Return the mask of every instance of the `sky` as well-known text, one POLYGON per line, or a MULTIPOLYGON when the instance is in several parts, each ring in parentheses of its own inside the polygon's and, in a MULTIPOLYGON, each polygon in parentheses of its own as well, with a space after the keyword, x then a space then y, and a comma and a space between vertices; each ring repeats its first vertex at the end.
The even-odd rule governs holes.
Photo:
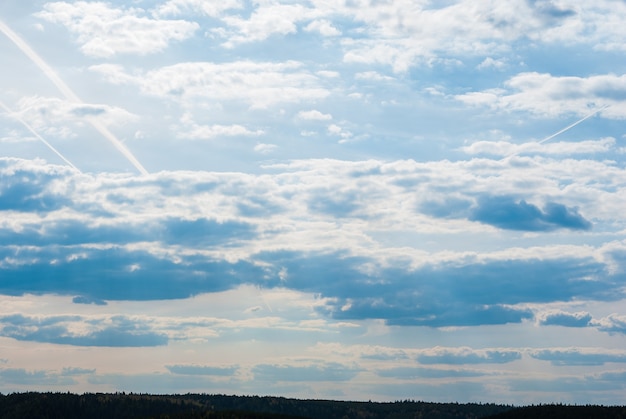
POLYGON ((254 394, 344 400, 420 400, 524 404, 545 402, 623 404, 626 396, 626 48, 626 2, 615 0, 482 0, 228 0, 40 1, 2 0, 0 8, 0 392, 42 391, 254 394))

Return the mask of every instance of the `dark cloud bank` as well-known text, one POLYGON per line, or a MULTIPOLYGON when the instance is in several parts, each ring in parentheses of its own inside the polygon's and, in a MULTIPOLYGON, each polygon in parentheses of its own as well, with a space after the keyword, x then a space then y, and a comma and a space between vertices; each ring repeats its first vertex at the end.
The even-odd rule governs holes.
MULTIPOLYGON (((253 242, 260 236, 254 217, 263 217, 281 206, 264 197, 245 196, 235 207, 254 218, 218 219, 209 215, 198 214, 194 217, 157 212, 149 217, 115 218, 115 211, 129 211, 137 195, 149 193, 177 198, 224 188, 214 199, 239 197, 245 189, 243 181, 237 181, 228 189, 218 181, 205 179, 178 181, 175 174, 164 174, 151 179, 101 180, 92 188, 104 197, 104 202, 84 195, 77 196, 75 173, 51 167, 0 158, 0 211, 7 217, 16 213, 37 214, 41 221, 24 221, 18 228, 6 223, 0 227, 0 294, 13 295, 53 293, 73 296, 76 304, 105 304, 109 300, 152 300, 184 298, 203 293, 228 290, 243 284, 254 284, 264 287, 283 287, 331 298, 321 311, 335 319, 384 319, 388 324, 437 327, 499 324, 520 322, 533 317, 535 313, 519 304, 580 300, 608 301, 623 298, 625 253, 618 250, 606 254, 605 263, 591 257, 513 258, 433 262, 414 268, 403 262, 384 266, 373 257, 351 255, 349 249, 256 251, 235 261, 204 254, 197 250, 226 249, 253 242), (76 218, 55 217, 68 211, 78 214, 76 218)), ((420 209, 436 217, 465 218, 504 229, 543 232, 557 229, 586 230, 592 225, 575 209, 553 202, 546 203, 542 209, 523 200, 507 196, 480 195, 476 200, 460 198, 447 202, 429 202, 420 209)), ((77 345, 96 345, 106 341, 124 342, 127 346, 163 344, 165 337, 151 332, 125 329, 121 321, 112 330, 104 329, 87 336, 61 337, 61 330, 39 324, 32 333, 19 325, 31 320, 13 317, 2 319, 3 335, 25 340, 55 341, 77 345)), ((354 212, 365 218, 363 197, 353 192, 331 198, 326 190, 319 192, 326 200, 309 197, 303 199, 313 212, 349 218, 354 212)), ((544 317, 541 324, 580 327, 592 325, 591 317, 581 318, 562 313, 544 317)), ((625 329, 617 318, 611 324, 596 326, 601 330, 622 333, 625 329)))

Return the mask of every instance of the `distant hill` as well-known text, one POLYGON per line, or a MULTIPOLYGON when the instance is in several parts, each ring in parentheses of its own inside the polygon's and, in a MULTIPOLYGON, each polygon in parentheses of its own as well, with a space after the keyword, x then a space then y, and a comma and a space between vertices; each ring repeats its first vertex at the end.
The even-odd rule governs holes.
POLYGON ((558 419, 595 418, 615 418, 626 419, 626 407, 578 406, 548 405, 514 408, 510 406, 487 404, 434 403, 418 401, 401 401, 389 403, 318 400, 303 400, 275 397, 211 395, 201 394, 171 395, 128 394, 123 393, 107 394, 102 393, 77 395, 69 393, 40 393, 31 392, 0 395, 0 419, 111 419, 295 419, 299 418, 324 419, 408 419, 425 418, 442 419, 476 419, 480 418, 501 419, 542 418, 558 419))

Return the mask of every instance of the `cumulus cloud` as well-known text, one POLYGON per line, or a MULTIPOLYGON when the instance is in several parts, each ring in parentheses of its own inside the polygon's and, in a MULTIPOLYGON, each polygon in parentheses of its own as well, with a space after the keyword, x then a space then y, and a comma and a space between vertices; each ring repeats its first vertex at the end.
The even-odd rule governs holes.
POLYGON ((76 315, 68 316, 54 316, 39 318, 15 314, 0 317, 0 335, 23 341, 43 342, 79 346, 139 347, 165 345, 168 340, 166 336, 152 331, 148 326, 132 319, 122 316, 115 316, 108 319, 86 319, 76 315))
POLYGON ((104 65, 93 66, 89 68, 103 75, 108 81, 118 84, 133 84, 138 86, 143 93, 148 95, 186 101, 197 99, 209 99, 213 101, 242 101, 254 108, 264 108, 283 102, 299 102, 324 98, 331 93, 322 86, 318 78, 303 68, 302 63, 291 61, 276 63, 268 62, 236 61, 224 63, 200 62, 185 62, 163 67, 141 74, 128 74, 120 66, 104 65))
POLYGON ((333 116, 329 114, 325 114, 317 110, 311 110, 309 111, 300 111, 297 116, 301 119, 306 120, 331 120, 333 116))
POLYGON ((285 365, 261 364, 254 367, 252 371, 256 380, 263 381, 268 381, 272 383, 281 382, 300 382, 323 381, 348 381, 355 377, 359 372, 358 368, 343 365, 335 363, 318 363, 310 365, 285 365))
POLYGON ((21 368, 6 368, 4 369, 0 369, 0 375, 3 383, 8 384, 33 387, 34 386, 50 385, 55 386, 64 386, 76 384, 76 381, 70 376, 65 376, 43 370, 28 370, 21 368))
POLYGON ((420 363, 427 364, 499 364, 512 362, 521 359, 521 352, 516 350, 504 349, 495 349, 477 350, 466 347, 452 348, 437 347, 430 349, 421 351, 417 358, 420 363))
POLYGON ((483 196, 478 201, 478 205, 472 209, 469 218, 470 220, 477 221, 505 229, 532 231, 549 231, 561 228, 566 228, 574 230, 587 230, 591 228, 591 223, 579 214, 577 210, 569 208, 561 204, 552 202, 546 203, 543 210, 532 204, 528 203, 524 200, 517 200, 509 196, 483 196))
POLYGON ((237 372, 238 367, 222 367, 210 366, 188 365, 169 365, 165 367, 173 374, 186 375, 196 375, 221 376, 231 376, 237 372))
POLYGON ((304 6, 299 4, 284 4, 271 2, 259 4, 254 10, 248 18, 233 15, 225 16, 222 20, 226 24, 226 28, 221 28, 213 29, 211 32, 227 40, 222 44, 228 48, 232 48, 240 44, 245 43, 262 41, 273 35, 285 35, 297 32, 297 23, 306 18, 310 10, 304 6))
POLYGON ((478 377, 486 375, 486 373, 480 371, 464 369, 445 369, 418 367, 397 367, 399 368, 394 368, 376 371, 380 377, 397 378, 405 380, 426 379, 451 378, 459 378, 478 377))
POLYGON ((330 21, 323 19, 319 20, 315 20, 310 23, 304 27, 305 31, 311 32, 315 31, 326 37, 338 36, 342 34, 341 31, 334 27, 330 21))
POLYGON ((265 155, 265 154, 269 154, 271 153, 278 148, 278 146, 274 144, 259 143, 255 145, 254 150, 254 151, 265 155))
POLYGON ((622 351, 613 351, 585 348, 552 348, 548 349, 535 350, 531 351, 531 357, 545 361, 550 361, 553 365, 560 366, 569 366, 573 365, 580 366, 586 366, 603 365, 607 363, 622 363, 626 362, 626 353, 622 351))
POLYGON ((167 0, 166 2, 160 5, 154 10, 153 14, 157 16, 176 16, 193 13, 201 13, 213 17, 219 16, 224 12, 231 9, 239 9, 243 6, 240 0, 225 0, 218 2, 207 2, 203 0, 167 0))
POLYGON ((574 76, 556 76, 546 73, 529 72, 517 74, 505 82, 504 88, 490 89, 478 92, 472 92, 456 96, 456 99, 470 105, 487 106, 497 109, 521 111, 527 111, 541 117, 554 117, 562 115, 572 114, 583 116, 605 105, 612 105, 608 108, 601 111, 600 115, 607 118, 620 119, 626 118, 626 108, 623 104, 623 98, 626 93, 626 76, 611 74, 595 75, 586 77, 574 76))
POLYGON ((74 3, 60 2, 45 3, 43 11, 36 14, 37 17, 65 26, 76 36, 82 52, 89 56, 106 58, 119 54, 136 54, 145 55, 163 50, 173 41, 181 41, 192 36, 199 27, 197 23, 180 20, 153 19, 146 16, 142 9, 134 8, 119 9, 102 2, 89 2, 79 1, 74 3))
POLYGON ((461 147, 462 151, 470 155, 491 155, 504 157, 514 155, 538 154, 559 156, 564 155, 586 155, 598 153, 607 153, 615 150, 616 140, 610 137, 597 140, 589 140, 574 142, 568 142, 566 141, 543 144, 534 141, 520 144, 516 144, 504 141, 477 141, 468 146, 461 147))
MULTIPOLYGON (((439 186, 451 187, 457 179, 472 179, 461 170, 466 163, 441 163, 448 168, 407 161, 390 163, 371 162, 303 161, 271 166, 266 174, 195 172, 164 172, 138 180, 130 176, 79 174, 40 162, 0 159, 4 211, 7 215, 0 224, 0 292, 11 295, 51 293, 72 296, 74 303, 97 305, 107 301, 173 299, 223 291, 249 284, 266 288, 283 287, 320 296, 317 314, 338 321, 379 319, 391 325, 440 327, 519 323, 536 315, 524 304, 585 299, 603 301, 615 300, 623 294, 616 278, 623 272, 622 247, 549 246, 482 252, 475 251, 439 252, 385 245, 379 236, 400 227, 429 233, 433 223, 451 223, 451 231, 483 228, 483 223, 514 232, 586 228, 585 219, 563 204, 546 204, 543 209, 507 196, 485 197, 475 208, 472 195, 482 195, 466 188, 455 200, 420 201, 421 196, 440 197, 439 186), (416 178, 423 192, 415 194, 416 178)), ((487 170, 469 184, 482 189, 481 182, 501 182, 487 170)), ((575 321, 563 314, 553 313, 540 317, 544 323, 575 321)), ((618 317, 603 319, 601 330, 619 330, 618 317)))
POLYGON ((553 325, 569 327, 588 327, 593 317, 587 312, 580 312, 572 313, 559 310, 553 310, 539 313, 536 317, 540 325, 553 325))
POLYGON ((264 133, 262 130, 257 130, 253 131, 241 125, 236 124, 230 125, 199 125, 193 124, 187 131, 178 133, 178 137, 180 138, 200 140, 205 139, 209 139, 222 137, 241 136, 258 136, 264 133))
POLYGON ((606 317, 593 321, 592 324, 600 330, 605 332, 612 333, 626 334, 626 316, 614 313, 606 317))
POLYGON ((96 121, 108 126, 115 125, 121 125, 136 120, 137 116, 122 108, 101 104, 89 104, 77 103, 57 98, 33 96, 21 98, 16 107, 16 112, 21 120, 25 121, 36 130, 46 135, 52 135, 62 137, 76 136, 75 128, 85 124, 89 120, 96 121))

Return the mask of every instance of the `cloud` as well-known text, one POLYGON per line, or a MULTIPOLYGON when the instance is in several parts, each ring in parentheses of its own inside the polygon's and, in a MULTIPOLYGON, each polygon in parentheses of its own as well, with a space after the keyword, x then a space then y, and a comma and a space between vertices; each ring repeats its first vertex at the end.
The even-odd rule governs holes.
POLYGON ((319 20, 315 20, 309 23, 304 29, 305 31, 310 32, 314 31, 318 32, 323 36, 328 37, 332 37, 342 35, 341 31, 334 27, 330 21, 323 19, 319 20))
POLYGON ((210 139, 223 137, 240 136, 258 136, 264 133, 262 130, 253 131, 241 125, 236 124, 230 125, 198 125, 194 124, 186 131, 181 132, 177 135, 180 138, 198 140, 210 139))
POLYGON ((355 377, 360 371, 358 368, 350 367, 335 363, 322 363, 305 366, 291 365, 278 365, 262 364, 255 366, 252 370, 256 381, 268 381, 273 383, 286 381, 289 382, 331 381, 348 381, 355 377))
POLYGON ((300 111, 297 116, 299 118, 305 120, 319 120, 317 121, 331 120, 333 116, 329 114, 325 114, 317 110, 311 110, 309 111, 300 111))
POLYGON ((528 203, 524 200, 517 200, 510 196, 483 196, 479 198, 477 206, 470 211, 469 220, 477 221, 505 229, 529 231, 550 231, 560 228, 565 228, 573 230, 589 230, 592 224, 579 214, 576 209, 571 209, 561 204, 550 202, 546 203, 543 210, 532 204, 528 203))
POLYGON ((417 360, 422 364, 449 364, 453 365, 464 364, 502 364, 512 362, 521 359, 522 355, 520 351, 511 349, 495 349, 475 350, 467 347, 453 348, 447 348, 437 347, 428 350, 424 350, 417 356, 417 360))
MULTIPOLYGON (((267 288, 283 287, 319 296, 316 314, 337 321, 379 319, 390 325, 439 327, 518 323, 537 316, 527 305, 576 300, 614 301, 624 294, 619 279, 626 265, 621 242, 605 246, 546 245, 527 247, 502 247, 496 250, 461 249, 445 252, 398 244, 399 230, 423 234, 484 232, 482 224, 505 227, 504 231, 541 231, 561 227, 580 228, 585 219, 566 205, 548 204, 543 209, 518 202, 508 195, 483 198, 473 207, 474 196, 484 197, 480 189, 498 190, 501 177, 494 177, 484 161, 453 163, 379 162, 295 161, 286 166, 271 165, 264 174, 197 172, 163 172, 139 179, 129 175, 79 174, 42 163, 2 158, 5 216, 0 226, 0 293, 15 295, 51 293, 73 297, 75 303, 92 304, 122 300, 142 301, 183 298, 228 290, 247 284, 267 288), (450 187, 457 188, 453 194, 440 192, 450 187), (478 167, 472 176, 466 165, 478 167), (460 178, 471 187, 453 183, 460 178), (482 223, 467 222, 471 215, 482 223)), ((610 210, 613 194, 606 194, 600 210, 594 200, 582 201, 588 210, 611 220, 622 213, 610 210)), ((579 179, 608 167, 567 165, 568 171, 579 179)), ((602 320, 601 330, 619 330, 618 317, 602 320)), ((552 314, 537 318, 547 323, 574 320, 552 314)), ((532 177, 532 168, 524 167, 525 179, 532 177)), ((501 175, 515 177, 509 170, 505 165, 501 175)))
POLYGON ((626 119, 626 108, 623 104, 623 100, 626 95, 626 75, 620 75, 610 74, 585 77, 575 76, 556 76, 546 73, 529 72, 517 74, 509 79, 504 85, 505 89, 493 89, 457 95, 456 99, 470 105, 487 106, 497 109, 521 111, 526 111, 542 117, 555 117, 561 115, 573 114, 583 116, 604 105, 612 105, 608 109, 601 111, 600 115, 606 118, 619 119, 626 119))
POLYGON ((66 367, 62 369, 61 375, 66 376, 74 376, 87 375, 91 375, 95 373, 97 369, 89 369, 73 367, 66 367))
POLYGON ((590 366, 603 365, 607 363, 622 363, 626 362, 626 354, 622 351, 611 351, 595 349, 567 348, 551 348, 531 351, 530 355, 534 358, 545 361, 550 361, 553 365, 560 366, 590 366))
POLYGON ((574 142, 556 142, 545 144, 538 142, 530 142, 519 144, 515 144, 504 141, 477 141, 468 146, 461 147, 461 151, 470 155, 491 155, 504 157, 515 155, 526 155, 537 154, 558 156, 569 155, 585 155, 599 153, 606 153, 614 151, 616 143, 615 139, 610 137, 597 140, 590 140, 574 142))
POLYGON ((626 334, 626 316, 614 313, 606 317, 602 318, 598 320, 594 320, 590 323, 601 331, 605 332, 612 333, 626 334))
POLYGON ((107 305, 107 302, 96 298, 87 297, 85 296, 77 296, 72 299, 72 303, 79 304, 86 304, 103 305, 107 305))
POLYGON ((224 12, 231 9, 238 9, 242 7, 240 0, 225 0, 218 2, 207 2, 203 0, 167 0, 166 2, 158 6, 153 13, 157 16, 178 16, 186 14, 202 13, 208 16, 215 17, 219 16, 224 12))
POLYGON ((196 375, 219 376, 231 376, 237 372, 238 367, 219 367, 209 366, 187 365, 169 365, 165 367, 173 374, 186 375, 196 375))
POLYGON ((136 120, 137 116, 119 107, 100 104, 93 104, 77 103, 63 99, 35 96, 21 97, 17 104, 16 111, 20 119, 26 122, 36 130, 46 135, 67 138, 75 136, 78 128, 84 126, 85 122, 95 121, 108 126, 115 125, 121 125, 136 120))
POLYGON ((241 101, 247 103, 253 108, 266 108, 279 103, 290 102, 294 103, 325 98, 330 94, 317 77, 306 70, 302 63, 294 61, 276 63, 270 62, 237 61, 223 63, 201 62, 183 62, 149 71, 144 74, 127 74, 122 67, 107 64, 91 66, 90 69, 101 74, 110 82, 116 84, 136 84, 144 94, 180 101, 209 100, 214 102, 227 101, 241 101))
POLYGON ((254 150, 256 152, 264 155, 269 154, 276 150, 278 146, 274 144, 259 143, 255 145, 254 150))
POLYGON ((43 11, 39 12, 36 16, 51 22, 63 25, 77 36, 77 40, 81 45, 81 50, 84 54, 94 57, 107 58, 119 54, 137 54, 144 55, 161 51, 167 47, 172 41, 182 41, 192 36, 199 27, 197 23, 179 20, 154 19, 144 16, 145 12, 138 8, 116 9, 103 2, 89 2, 79 1, 74 3, 58 2, 48 3, 43 6, 43 11))
POLYGON ((4 211, 45 212, 57 210, 70 204, 67 195, 61 190, 53 190, 48 186, 67 175, 67 168, 57 167, 50 170, 41 170, 25 161, 2 159, 0 163, 0 178, 2 182, 0 186, 0 210, 4 211))
POLYGON ((569 327, 585 327, 589 326, 592 320, 591 314, 587 312, 581 312, 571 313, 558 310, 553 310, 551 311, 543 312, 537 315, 537 319, 540 325, 553 325, 569 327))
POLYGON ((451 378, 461 378, 478 377, 486 375, 484 372, 464 369, 441 369, 418 367, 399 367, 381 370, 376 372, 380 377, 391 378, 396 378, 405 380, 426 379, 451 378))
POLYGON ((247 19, 240 16, 235 16, 231 15, 223 17, 222 21, 226 24, 227 28, 218 28, 211 30, 212 33, 225 39, 227 39, 222 45, 228 48, 233 48, 240 44, 245 43, 262 41, 273 35, 285 35, 297 32, 297 28, 296 23, 307 18, 307 14, 311 10, 299 4, 264 3, 254 9, 247 19))
POLYGON ((115 316, 108 319, 87 319, 80 316, 53 316, 41 318, 26 316, 19 314, 0 317, 0 335, 22 341, 43 342, 79 346, 133 347, 159 346, 167 344, 167 336, 151 331, 148 326, 124 316, 115 316), (88 330, 76 331, 75 328, 83 329, 87 326, 88 330))
POLYGON ((57 374, 42 370, 29 370, 18 368, 9 368, 5 369, 0 369, 0 377, 5 385, 7 384, 28 386, 31 388, 41 386, 46 386, 50 385, 57 386, 66 386, 76 384, 75 380, 69 377, 65 377, 57 374))

